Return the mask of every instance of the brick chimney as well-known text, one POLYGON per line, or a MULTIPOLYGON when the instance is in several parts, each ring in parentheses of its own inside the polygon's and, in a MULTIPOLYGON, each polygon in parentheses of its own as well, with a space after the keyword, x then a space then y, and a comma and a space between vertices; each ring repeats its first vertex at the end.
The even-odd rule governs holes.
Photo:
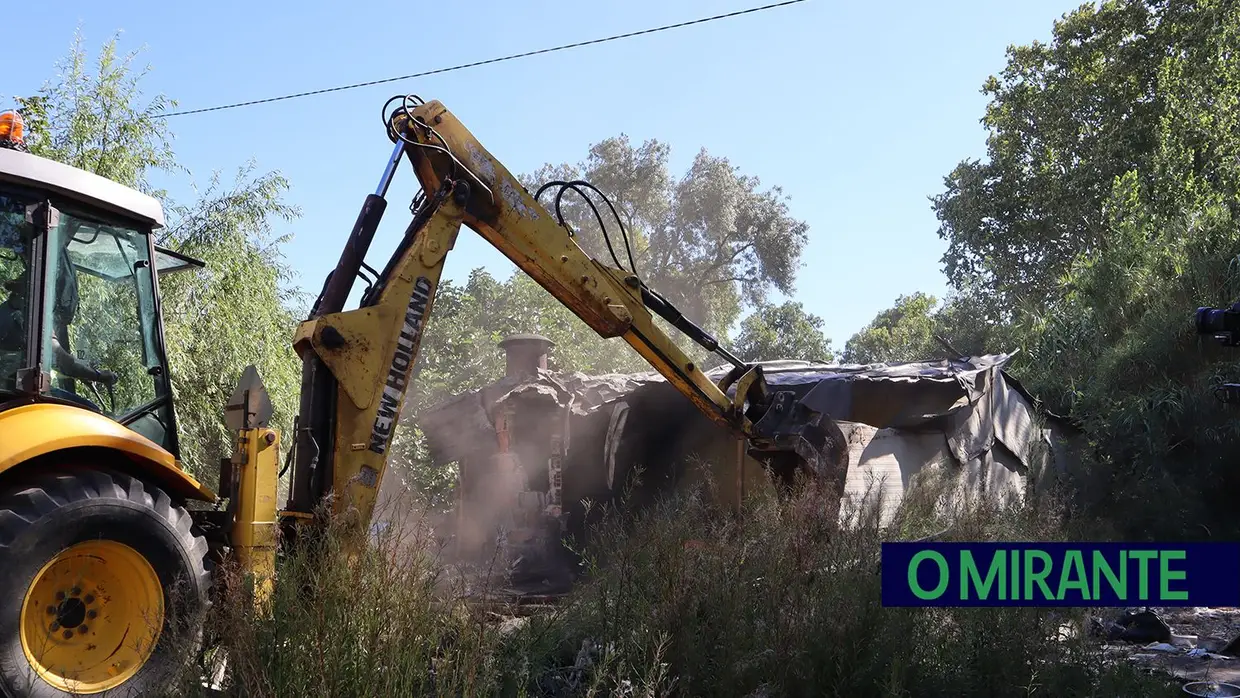
POLYGON ((555 345, 552 341, 539 335, 529 334, 515 334, 505 338, 497 345, 506 352, 506 376, 533 375, 537 369, 546 369, 548 353, 555 345))

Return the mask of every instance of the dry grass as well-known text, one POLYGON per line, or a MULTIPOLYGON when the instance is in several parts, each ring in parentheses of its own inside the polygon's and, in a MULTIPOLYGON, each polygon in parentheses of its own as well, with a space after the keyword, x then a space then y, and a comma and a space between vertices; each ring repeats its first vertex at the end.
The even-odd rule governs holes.
MULTIPOLYGON (((857 525, 840 532, 821 519, 813 494, 787 502, 755 497, 741 518, 715 509, 703 490, 668 498, 635 516, 606 511, 583 550, 585 577, 571 597, 556 607, 515 621, 454 602, 462 587, 416 520, 403 528, 404 540, 388 533, 351 561, 340 546, 348 535, 334 530, 316 558, 303 551, 283 559, 272 619, 264 620, 239 602, 221 603, 210 623, 229 659, 231 694, 251 696, 889 696, 1176 696, 1170 687, 1127 666, 1107 666, 1088 639, 1057 641, 1061 626, 1074 624, 1073 614, 1049 609, 894 609, 881 606, 878 547, 881 540, 918 538, 952 526, 942 537, 949 540, 1053 540, 1067 535, 1060 516, 1043 502, 1003 507, 949 498, 941 485, 927 485, 902 505, 890 525, 880 527, 875 500, 857 514, 857 525)), ((195 678, 187 694, 201 693, 195 678)))

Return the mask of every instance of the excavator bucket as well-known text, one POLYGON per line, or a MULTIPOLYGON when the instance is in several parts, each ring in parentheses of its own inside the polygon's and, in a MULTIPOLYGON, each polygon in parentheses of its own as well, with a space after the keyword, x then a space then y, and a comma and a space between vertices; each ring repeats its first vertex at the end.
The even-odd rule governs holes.
POLYGON ((849 464, 847 440, 839 426, 831 417, 808 406, 794 392, 785 390, 772 392, 770 405, 760 419, 754 423, 750 444, 750 454, 760 460, 765 460, 775 475, 787 485, 791 485, 799 475, 816 484, 825 495, 837 498, 842 495, 849 464))
POLYGON ((730 398, 733 415, 750 421, 745 431, 750 456, 765 464, 774 476, 788 489, 800 478, 815 484, 820 492, 827 490, 841 496, 849 464, 849 456, 846 438, 837 423, 828 415, 806 404, 797 393, 789 390, 773 390, 765 378, 763 366, 734 362, 734 367, 719 380, 718 388, 730 398))

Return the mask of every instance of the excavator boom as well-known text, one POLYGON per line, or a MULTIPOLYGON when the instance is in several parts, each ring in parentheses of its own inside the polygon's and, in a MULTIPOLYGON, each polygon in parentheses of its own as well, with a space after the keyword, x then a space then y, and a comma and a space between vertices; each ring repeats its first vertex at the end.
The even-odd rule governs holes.
POLYGON ((792 393, 769 390, 760 368, 738 360, 630 270, 607 265, 587 255, 569 233, 441 103, 408 97, 386 122, 394 148, 375 193, 368 196, 336 269, 331 273, 309 319, 299 328, 294 344, 303 361, 302 401, 294 450, 293 484, 286 512, 307 514, 328 492, 335 492, 338 512, 347 506, 368 522, 426 323, 431 313, 444 262, 463 224, 478 233, 603 338, 622 338, 710 419, 748 441, 751 453, 787 475, 797 470, 841 484, 847 457, 841 433, 830 417, 806 408, 792 393), (394 254, 365 291, 358 309, 342 308, 364 266, 364 258, 387 203, 384 197, 402 158, 411 162, 424 196, 394 254), (693 341, 731 363, 733 368, 717 383, 654 321, 656 314, 693 341))
MULTIPOLYGON (((741 362, 619 261, 612 267, 587 256, 566 229, 441 104, 400 97, 400 107, 384 120, 394 148, 309 316, 298 328, 293 343, 303 362, 301 401, 289 455, 292 478, 287 506, 278 511, 280 434, 269 425, 274 410, 255 368, 247 368, 224 414, 235 448, 219 465, 218 497, 181 470, 158 292, 161 275, 197 264, 152 244, 164 213, 156 200, 93 174, 25 152, 22 121, 15 112, 0 114, 0 192, 6 239, 0 241, 0 313, 8 328, 0 353, 0 553, 6 567, 0 579, 1 694, 55 696, 122 692, 128 695, 166 695, 168 683, 183 674, 188 654, 211 641, 199 623, 213 599, 251 590, 257 617, 271 617, 280 525, 294 537, 322 529, 292 525, 323 510, 365 527, 371 519, 427 322, 433 311, 443 265, 463 226, 473 229, 604 338, 622 338, 711 419, 749 441, 751 452, 776 466, 841 479, 844 441, 830 418, 799 406, 792 393, 769 390, 760 368, 741 362), (382 272, 365 265, 395 171, 408 160, 421 185, 412 222, 382 272), (669 335, 655 317, 733 365, 716 383, 669 335), (116 373, 73 356, 71 344, 109 346, 116 373), (358 308, 344 309, 358 278, 368 283, 358 308), (252 586, 227 573, 231 559, 254 578, 252 586), (190 499, 214 501, 214 508, 188 506, 190 499), (77 281, 90 278, 89 293, 79 296, 77 281)), ((561 516, 558 482, 546 493, 516 492, 514 512, 538 523, 561 516)), ((537 533, 504 548, 503 554, 537 552, 549 542, 537 533)), ((520 473, 517 459, 496 458, 507 474, 520 473)))

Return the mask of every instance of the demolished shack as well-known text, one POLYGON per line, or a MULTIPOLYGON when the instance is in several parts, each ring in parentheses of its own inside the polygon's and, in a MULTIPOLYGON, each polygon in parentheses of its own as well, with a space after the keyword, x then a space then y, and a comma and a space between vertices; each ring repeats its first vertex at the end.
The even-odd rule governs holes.
MULTIPOLYGON (((584 532, 586 501, 640 506, 658 494, 710 475, 721 498, 739 499, 749 488, 767 486, 760 463, 745 455, 738 470, 738 440, 703 415, 656 372, 591 376, 547 370, 547 354, 554 344, 536 335, 517 335, 501 343, 507 354, 507 374, 496 383, 436 404, 417 417, 435 464, 457 463, 460 519, 470 521, 455 532, 468 547, 492 539, 503 518, 509 527, 533 526, 555 539, 584 532), (525 524, 511 520, 514 506, 525 524)), ((1022 496, 1033 472, 1066 469, 1066 425, 1054 417, 1036 413, 1033 399, 1003 369, 1013 355, 999 354, 959 359, 896 364, 846 365, 788 361, 762 362, 769 384, 794 391, 810 406, 837 419, 849 443, 849 467, 843 499, 855 503, 868 492, 881 492, 885 519, 898 506, 915 474, 938 466, 963 479, 972 493, 1022 496)), ((707 373, 717 381, 727 368, 719 368, 707 373)))

